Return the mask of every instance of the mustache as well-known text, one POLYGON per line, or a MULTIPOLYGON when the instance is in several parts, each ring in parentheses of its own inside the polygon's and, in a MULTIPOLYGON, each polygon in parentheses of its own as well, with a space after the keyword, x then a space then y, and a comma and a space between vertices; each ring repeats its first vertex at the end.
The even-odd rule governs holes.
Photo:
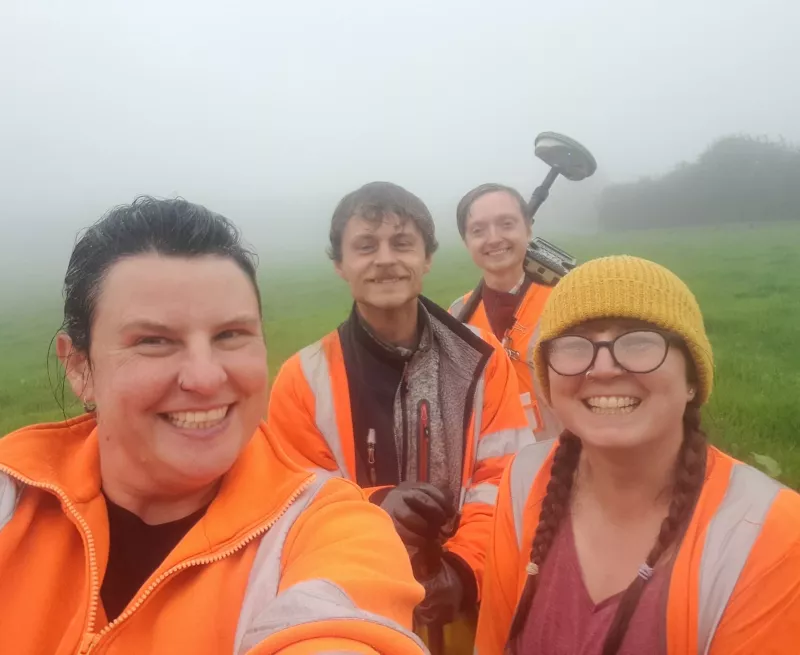
POLYGON ((400 278, 400 279, 410 277, 405 272, 399 271, 392 272, 383 272, 371 276, 367 279, 378 282, 385 280, 400 278))

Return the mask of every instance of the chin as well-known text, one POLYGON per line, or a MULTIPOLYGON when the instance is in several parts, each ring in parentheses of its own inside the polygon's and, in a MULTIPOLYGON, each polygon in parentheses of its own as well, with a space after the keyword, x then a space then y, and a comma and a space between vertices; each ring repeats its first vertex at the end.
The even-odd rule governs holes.
POLYGON ((224 453, 212 458, 207 457, 193 458, 182 458, 172 463, 172 468, 193 486, 202 487, 213 483, 226 475, 233 466, 238 456, 238 452, 233 455, 229 453, 224 453))
POLYGON ((398 309, 403 307, 416 300, 418 296, 410 294, 408 291, 399 292, 378 294, 370 294, 363 300, 364 304, 380 309, 389 310, 398 309))
POLYGON ((621 420, 623 421, 609 421, 604 424, 593 421, 586 421, 574 426, 573 432, 580 437, 582 442, 590 448, 605 449, 634 449, 648 444, 654 440, 652 430, 648 430, 646 426, 638 422, 621 420))
POLYGON ((484 262, 483 269, 494 273, 502 273, 512 269, 516 270, 519 269, 521 274, 523 264, 522 262, 518 262, 514 256, 509 255, 500 260, 493 260, 484 262))
POLYGON ((587 437, 580 437, 583 444, 591 448, 615 450, 623 450, 635 448, 647 443, 647 440, 641 437, 641 435, 631 434, 626 431, 615 430, 591 430, 584 433, 591 436, 587 437))

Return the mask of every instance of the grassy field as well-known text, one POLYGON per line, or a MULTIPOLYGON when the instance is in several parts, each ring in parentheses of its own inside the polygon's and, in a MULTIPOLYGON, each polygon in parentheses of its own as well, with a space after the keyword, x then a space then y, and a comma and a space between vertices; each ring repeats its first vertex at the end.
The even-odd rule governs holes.
MULTIPOLYGON (((800 489, 800 297, 800 224, 738 226, 731 229, 690 229, 559 239, 558 243, 582 259, 605 254, 626 253, 648 257, 671 268, 688 283, 698 297, 705 316, 716 359, 716 387, 704 420, 713 442, 739 458, 755 464, 754 454, 773 458, 781 468, 777 478, 800 489)), ((27 423, 62 418, 60 372, 47 349, 60 323, 60 305, 56 299, 33 308, 4 308, 0 324, 0 435, 27 423)), ((267 261, 262 262, 262 278, 270 367, 273 374, 287 357, 337 325, 348 313, 351 301, 346 287, 335 275, 323 254, 320 259, 273 271, 267 261)), ((424 293, 445 306, 475 283, 478 274, 464 252, 454 248, 438 253, 424 293)), ((77 411, 67 394, 66 413, 77 411)))

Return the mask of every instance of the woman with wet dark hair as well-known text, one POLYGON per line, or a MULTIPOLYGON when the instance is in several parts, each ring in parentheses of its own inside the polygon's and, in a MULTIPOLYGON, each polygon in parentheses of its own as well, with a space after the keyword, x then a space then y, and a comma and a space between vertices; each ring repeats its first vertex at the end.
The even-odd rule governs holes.
POLYGON ((708 444, 700 422, 701 408, 711 394, 714 370, 711 349, 698 303, 686 285, 667 269, 646 260, 619 255, 590 261, 573 270, 557 284, 544 310, 533 359, 545 396, 567 428, 557 440, 529 445, 514 458, 501 484, 486 569, 476 651, 480 655, 514 654, 647 655, 797 653, 800 624, 800 495, 708 444))
POLYGON ((224 217, 183 200, 142 199, 114 209, 84 233, 75 245, 65 279, 64 324, 55 345, 69 384, 88 412, 77 419, 22 428, 0 442, 0 652, 58 655, 80 653, 298 654, 324 651, 422 653, 424 647, 410 631, 413 608, 424 596, 389 517, 367 502, 358 487, 323 471, 304 470, 291 462, 275 444, 261 418, 267 392, 266 354, 254 257, 241 243, 237 229, 224 217))

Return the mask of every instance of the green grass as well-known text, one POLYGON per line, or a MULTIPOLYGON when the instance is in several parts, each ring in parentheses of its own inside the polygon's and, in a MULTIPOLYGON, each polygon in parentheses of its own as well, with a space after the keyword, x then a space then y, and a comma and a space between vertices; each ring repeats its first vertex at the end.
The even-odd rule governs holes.
MULTIPOLYGON (((605 254, 626 253, 647 257, 666 265, 687 282, 699 299, 716 355, 716 386, 704 420, 713 442, 738 458, 754 464, 752 453, 770 456, 781 466, 780 479, 795 488, 800 488, 800 330, 800 224, 650 231, 585 238, 561 238, 556 241, 582 259, 605 254)), ((3 311, 0 323, 0 435, 28 423, 63 418, 62 410, 54 395, 61 375, 51 355, 48 381, 48 346, 60 323, 60 304, 43 302, 39 308, 3 311)), ((349 312, 351 301, 346 285, 337 277, 322 254, 317 260, 299 263, 291 269, 271 270, 266 262, 262 277, 270 366, 273 375, 287 357, 337 325, 349 312)), ((463 250, 454 247, 438 253, 425 288, 426 295, 445 306, 477 281, 477 272, 463 250)), ((67 412, 77 409, 67 400, 67 412)))

